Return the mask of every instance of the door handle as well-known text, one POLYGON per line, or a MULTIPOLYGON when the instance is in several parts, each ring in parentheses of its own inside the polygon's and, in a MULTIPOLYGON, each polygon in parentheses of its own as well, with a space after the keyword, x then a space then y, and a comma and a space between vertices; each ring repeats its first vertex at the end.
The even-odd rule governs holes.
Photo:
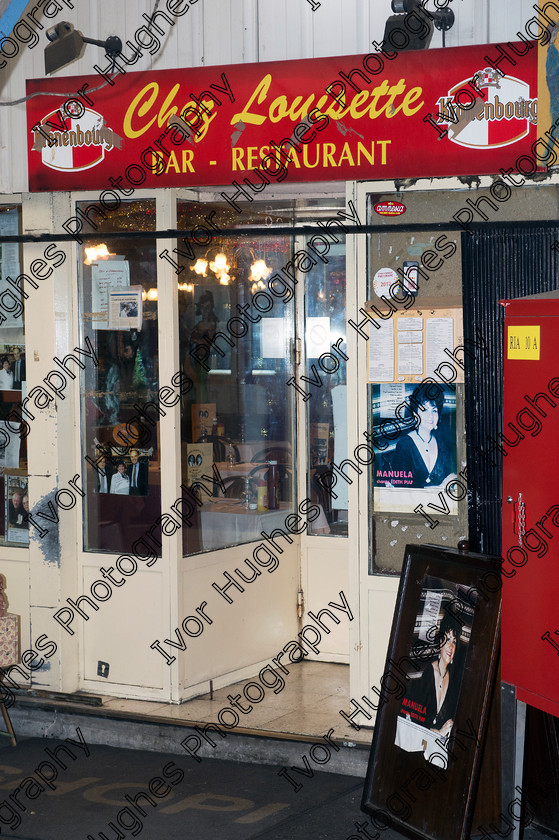
MULTIPOLYGON (((513 503, 512 512, 513 528, 513 532, 518 538, 518 543, 519 547, 523 547, 523 539, 526 533, 527 524, 526 505, 524 501, 523 494, 519 492, 517 501, 513 503)), ((506 499, 509 501, 510 497, 506 499)))

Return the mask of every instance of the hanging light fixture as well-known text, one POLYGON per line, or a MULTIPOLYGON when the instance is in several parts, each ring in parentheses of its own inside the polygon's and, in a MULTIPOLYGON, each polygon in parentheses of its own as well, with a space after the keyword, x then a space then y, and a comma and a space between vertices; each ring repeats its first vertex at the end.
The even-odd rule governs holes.
POLYGON ((250 269, 249 282, 261 282, 271 274, 272 269, 266 265, 265 259, 256 259, 252 264, 250 269))
MULTIPOLYGON (((236 277, 230 273, 231 268, 230 261, 237 264, 236 256, 245 246, 239 246, 234 249, 233 257, 229 258, 224 251, 217 252, 213 260, 207 257, 212 249, 208 250, 203 258, 198 258, 194 265, 190 265, 190 270, 201 277, 207 277, 208 268, 215 276, 221 285, 229 285, 236 277)), ((258 259, 252 248, 249 248, 252 260, 248 281, 251 285, 252 293, 265 288, 264 280, 272 273, 272 269, 266 263, 264 259, 258 259)))
POLYGON ((86 259, 84 261, 84 265, 91 265, 93 261, 110 257, 111 256, 115 256, 115 254, 111 254, 108 250, 107 246, 103 242, 103 244, 85 248, 86 259))
MULTIPOLYGON (((249 281, 251 284, 251 292, 254 294, 259 291, 265 289, 266 285, 264 281, 272 272, 271 268, 267 266, 264 259, 254 259, 252 264, 250 270, 249 281)), ((251 250, 253 258, 255 257, 251 250)))
POLYGON ((190 266, 190 270, 195 272, 197 274, 206 277, 207 275, 208 261, 199 257, 194 266, 190 266))
POLYGON ((209 268, 216 275, 221 285, 228 285, 231 279, 228 273, 230 269, 226 254, 222 252, 216 254, 215 260, 209 263, 209 268))

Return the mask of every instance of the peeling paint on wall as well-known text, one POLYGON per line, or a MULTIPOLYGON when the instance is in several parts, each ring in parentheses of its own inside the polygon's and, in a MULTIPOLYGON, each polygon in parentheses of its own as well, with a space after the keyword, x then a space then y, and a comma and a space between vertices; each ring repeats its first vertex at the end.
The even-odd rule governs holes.
POLYGON ((37 543, 42 553, 45 562, 51 564, 55 564, 60 568, 60 554, 59 521, 51 522, 41 517, 38 518, 38 513, 49 514, 52 510, 56 511, 53 518, 57 517, 57 507, 55 496, 57 491, 56 488, 38 500, 31 511, 31 515, 36 521, 45 526, 46 533, 41 534, 35 527, 30 530, 30 539, 37 543))

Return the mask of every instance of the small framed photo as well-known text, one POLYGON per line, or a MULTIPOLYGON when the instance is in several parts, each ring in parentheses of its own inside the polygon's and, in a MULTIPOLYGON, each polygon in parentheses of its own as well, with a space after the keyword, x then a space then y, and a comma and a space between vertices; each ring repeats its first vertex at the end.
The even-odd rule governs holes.
POLYGON ((6 541, 29 544, 29 523, 28 519, 29 513, 28 476, 19 474, 9 474, 6 470, 4 474, 5 482, 5 503, 6 541))
MULTIPOLYGON (((25 383, 26 377, 25 346, 16 344, 0 344, 0 391, 12 392, 17 391, 21 392, 23 383, 25 383)), ((15 397, 4 401, 17 401, 15 397)), ((17 399, 21 400, 21 393, 17 399)))
POLYGON ((470 834, 489 709, 499 653, 500 587, 500 559, 428 545, 407 545, 381 689, 371 695, 371 704, 378 709, 362 805, 375 824, 381 820, 406 834, 427 840, 467 840, 470 834))

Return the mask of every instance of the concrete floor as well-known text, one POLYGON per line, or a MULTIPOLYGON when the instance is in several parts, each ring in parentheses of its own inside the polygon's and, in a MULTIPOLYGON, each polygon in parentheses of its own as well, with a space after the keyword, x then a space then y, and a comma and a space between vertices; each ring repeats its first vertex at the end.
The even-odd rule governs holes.
MULTIPOLYGON (((320 737, 332 727, 335 731, 334 737, 349 740, 356 743, 371 745, 373 729, 362 727, 358 733, 339 713, 340 709, 349 712, 349 667, 345 665, 314 662, 301 662, 290 666, 290 673, 281 692, 275 695, 272 689, 266 690, 265 697, 246 715, 239 713, 239 726, 263 733, 301 735, 312 737, 320 737)), ((172 722, 203 721, 216 722, 219 710, 230 705, 227 695, 235 696, 240 693, 248 680, 244 680, 227 687, 214 691, 212 700, 209 694, 187 701, 180 705, 105 697, 102 704, 104 709, 150 716, 172 722)))

